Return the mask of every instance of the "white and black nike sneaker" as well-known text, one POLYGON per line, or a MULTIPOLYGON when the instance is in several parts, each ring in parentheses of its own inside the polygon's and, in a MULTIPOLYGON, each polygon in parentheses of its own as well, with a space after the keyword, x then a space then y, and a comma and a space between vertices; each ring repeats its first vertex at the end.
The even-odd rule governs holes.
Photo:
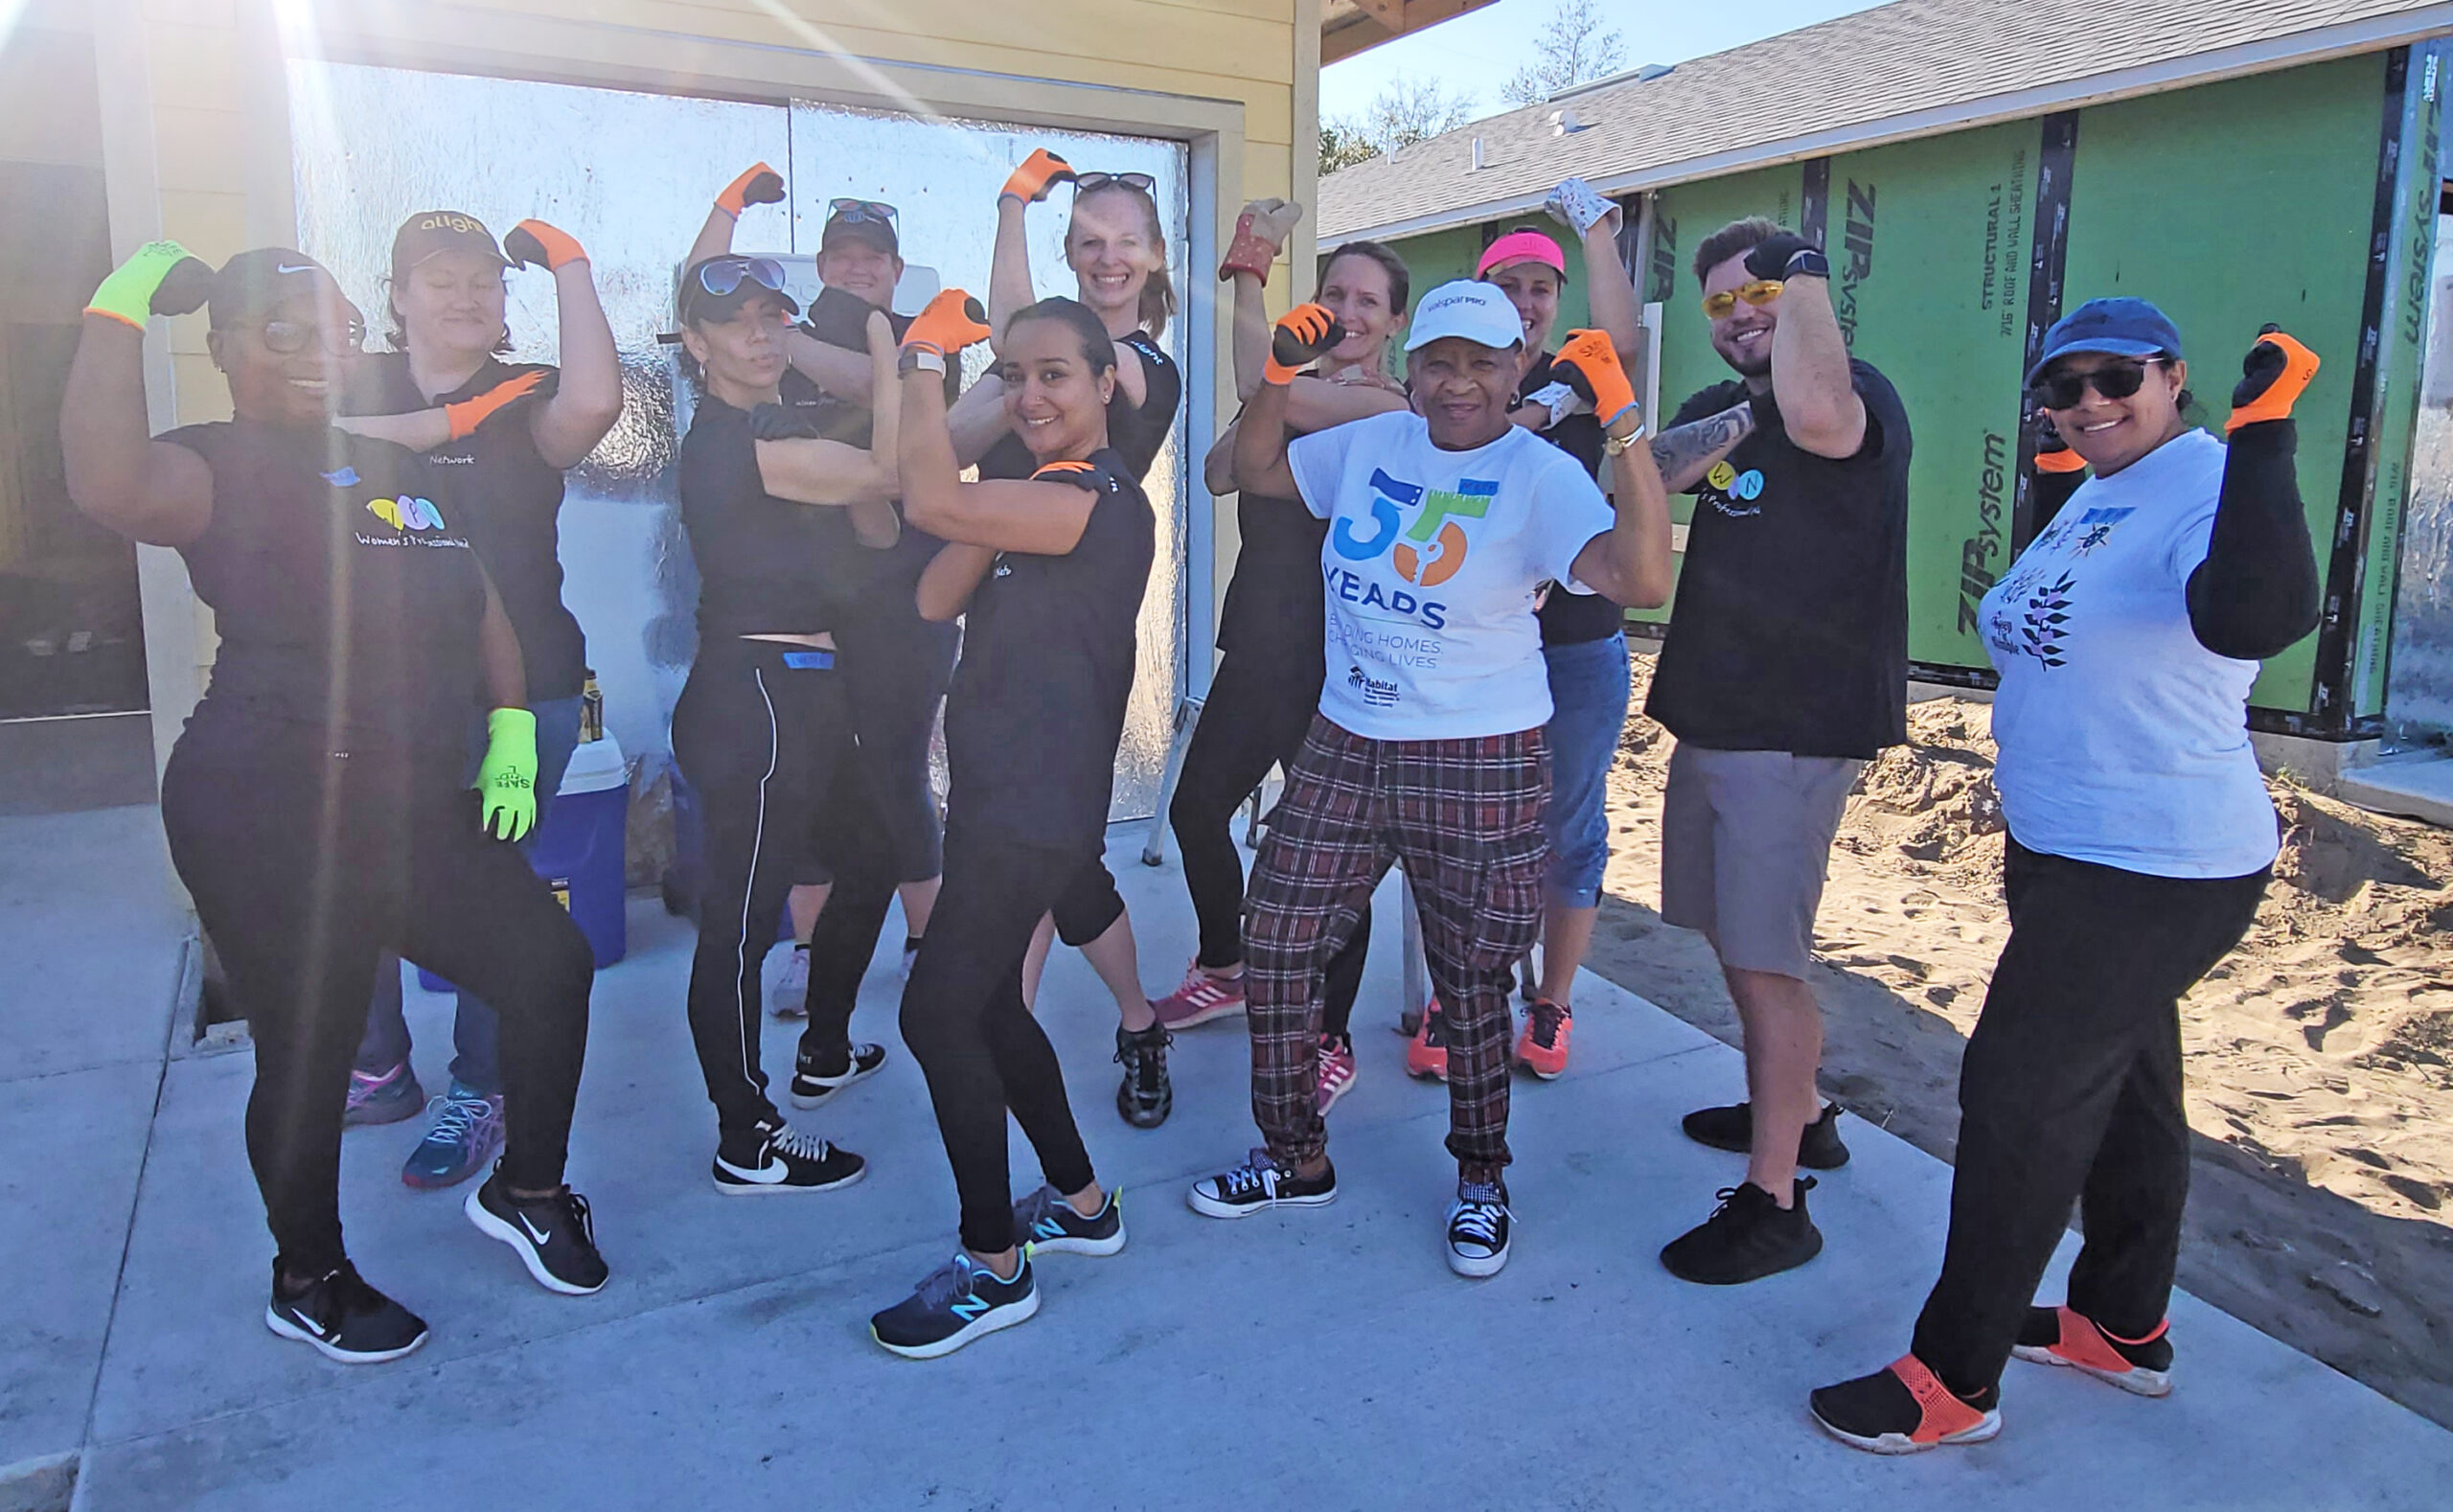
POLYGON ((797 1053, 790 1089, 791 1100, 796 1108, 807 1110, 819 1106, 847 1087, 875 1073, 885 1063, 886 1051, 876 1043, 853 1042, 833 1054, 814 1053, 805 1048, 797 1053))
POLYGON ((348 1261, 295 1293, 284 1287, 277 1260, 264 1322, 275 1335, 308 1343, 329 1359, 347 1364, 377 1363, 400 1359, 420 1347, 429 1336, 425 1321, 364 1281, 348 1261))
POLYGON ((1448 1213, 1445 1237, 1448 1263, 1453 1271, 1464 1277, 1479 1278, 1492 1276, 1506 1266, 1510 1248, 1512 1218, 1502 1187, 1491 1182, 1462 1182, 1448 1213))
POLYGON ((1078 1213, 1067 1200, 1049 1186, 1044 1185, 1015 1204, 1013 1218, 1016 1242, 1029 1246, 1034 1253, 1074 1253, 1110 1257, 1125 1248, 1126 1236, 1121 1218, 1119 1192, 1110 1191, 1099 1213, 1087 1218, 1078 1213))
POLYGON ((826 1140, 779 1122, 762 1124, 739 1135, 727 1134, 721 1142, 711 1172, 718 1190, 728 1195, 758 1195, 825 1191, 854 1184, 864 1177, 867 1163, 860 1155, 835 1147, 826 1140))
POLYGON ((933 1359, 951 1353, 982 1335, 1020 1324, 1035 1315, 1040 1302, 1027 1251, 1017 1253, 1017 1271, 1011 1279, 1000 1278, 959 1249, 947 1263, 927 1276, 905 1301, 872 1316, 872 1337, 886 1350, 909 1359, 933 1359))
POLYGON ((1198 1181, 1187 1191, 1187 1203, 1197 1213, 1217 1219, 1236 1219, 1277 1206, 1321 1206, 1336 1201, 1336 1177, 1332 1166, 1311 1180, 1277 1165, 1264 1149, 1253 1149, 1246 1164, 1198 1181))
POLYGON ((528 1201, 511 1196, 499 1167, 464 1200, 464 1212, 477 1230, 513 1248, 534 1279, 548 1290, 567 1295, 590 1295, 604 1287, 610 1271, 594 1243, 591 1212, 585 1199, 565 1186, 552 1196, 528 1201))

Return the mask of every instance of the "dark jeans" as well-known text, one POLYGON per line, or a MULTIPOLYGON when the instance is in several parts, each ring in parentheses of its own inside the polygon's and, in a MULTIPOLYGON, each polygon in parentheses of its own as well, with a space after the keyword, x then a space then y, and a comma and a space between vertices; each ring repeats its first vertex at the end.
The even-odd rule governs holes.
MULTIPOLYGON (((414 1044, 403 1016, 402 987, 398 956, 387 951, 378 961, 365 1032, 355 1058, 355 1070, 377 1077, 407 1062, 414 1044)), ((458 990, 454 1022, 455 1056, 448 1072, 453 1080, 479 1093, 493 1095, 503 1091, 497 1015, 485 1002, 465 988, 458 990)), ((575 697, 533 704, 539 759, 536 823, 519 846, 524 856, 547 818, 576 746, 583 700, 575 697)), ((487 737, 481 723, 472 742, 471 778, 483 754, 487 737)))
MULTIPOLYGON (((1229 826, 1234 813, 1275 764, 1291 775, 1319 704, 1320 674, 1317 659, 1298 667, 1284 653, 1227 651, 1215 676, 1186 755, 1169 814, 1200 929, 1199 964, 1218 969, 1245 960, 1242 928, 1247 879, 1229 826)), ((1370 925, 1367 905, 1352 934, 1328 962, 1321 1032, 1345 1036, 1366 960, 1370 925)))
POLYGON ((585 938, 515 848, 484 836, 477 805, 455 764, 378 751, 330 752, 312 730, 264 730, 199 713, 176 746, 163 777, 162 813, 175 866, 218 953, 233 1000, 248 1019, 257 1070, 245 1119, 247 1150, 284 1265, 294 1272, 322 1272, 346 1257, 336 1202, 340 1139, 352 1055, 362 1035, 378 956, 388 950, 469 986, 500 1012, 509 1124, 503 1176, 515 1187, 543 1191, 561 1184, 586 1034, 593 960, 585 938))
POLYGON ((1071 849, 1046 847, 967 827, 958 812, 947 829, 945 882, 903 999, 900 1019, 904 1040, 924 1072, 958 1192, 961 1244, 977 1252, 994 1253, 1014 1244, 1005 1116, 1009 1111, 1036 1151, 1047 1183, 1067 1194, 1089 1186, 1095 1178, 1068 1104, 1058 1058, 1021 996, 1024 958, 1039 921, 1086 867, 1101 865, 1098 837, 1071 849))
POLYGON ((2158 878, 2034 852, 2008 840, 2005 888, 2012 928, 1962 1061, 1961 1122, 1943 1269, 1916 1324, 1912 1352, 1955 1390, 1970 1394, 1997 1383, 2075 1200, 2086 1240, 2070 1276, 2067 1304, 2121 1338, 2144 1338, 2163 1320, 2172 1286, 2189 1171, 2189 1134, 2184 1111, 2178 999, 2240 941, 2252 922, 2270 872, 2216 881, 2158 878))

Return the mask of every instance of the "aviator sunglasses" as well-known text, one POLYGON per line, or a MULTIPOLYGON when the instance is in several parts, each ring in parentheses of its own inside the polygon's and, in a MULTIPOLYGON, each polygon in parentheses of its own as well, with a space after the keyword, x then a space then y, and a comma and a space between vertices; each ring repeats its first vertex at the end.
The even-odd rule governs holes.
POLYGON ((2075 407, 2082 401, 2085 389, 2091 384, 2104 399, 2117 401, 2134 396, 2144 384, 2146 369, 2166 360, 2160 356, 2113 362, 2086 372, 2052 372, 2042 376, 2029 391, 2040 408, 2064 410, 2075 407))
POLYGON ((753 282, 771 292, 784 293, 786 285, 785 273, 780 263, 771 258, 724 255, 706 260, 698 269, 697 280, 702 290, 710 296, 722 297, 732 295, 745 281, 753 282))
POLYGON ((837 197, 830 201, 829 221, 847 224, 877 223, 892 226, 897 222, 898 212, 895 206, 880 201, 847 197, 837 197))
POLYGON ((1153 194, 1156 184, 1156 178, 1149 173, 1136 172, 1114 173, 1096 171, 1075 174, 1074 184, 1077 195, 1114 185, 1118 185, 1145 194, 1153 194))
POLYGON ((1718 320, 1731 313, 1740 300, 1756 309, 1770 305, 1779 297, 1784 287, 1783 282, 1775 278, 1751 281, 1734 290, 1727 290, 1704 295, 1701 306, 1709 319, 1718 320))

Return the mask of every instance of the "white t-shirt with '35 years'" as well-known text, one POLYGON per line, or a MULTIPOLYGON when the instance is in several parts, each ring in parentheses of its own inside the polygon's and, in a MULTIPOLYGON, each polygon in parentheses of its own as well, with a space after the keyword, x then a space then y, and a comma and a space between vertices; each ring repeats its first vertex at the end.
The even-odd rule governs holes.
POLYGON ((1612 507, 1571 456, 1518 426, 1479 449, 1450 452, 1433 445, 1423 418, 1400 410, 1295 439, 1289 449, 1290 470, 1308 509, 1331 523, 1320 556, 1326 608, 1326 674, 1319 712, 1346 730, 1378 741, 1465 739, 1531 729, 1548 722, 1551 704, 1535 607, 1542 584, 1555 582, 1564 591, 1590 592, 1570 577, 1576 553, 1615 524, 1612 507))

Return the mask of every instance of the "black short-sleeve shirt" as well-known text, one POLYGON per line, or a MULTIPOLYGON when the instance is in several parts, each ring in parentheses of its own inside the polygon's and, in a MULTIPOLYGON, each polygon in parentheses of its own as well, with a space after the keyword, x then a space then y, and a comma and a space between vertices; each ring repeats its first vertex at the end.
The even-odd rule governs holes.
MULTIPOLYGON (((782 401, 809 409, 821 437, 864 448, 871 445, 874 408, 826 391, 797 369, 788 369, 782 381, 782 401)), ((853 296, 841 296, 839 300, 821 295, 821 304, 812 306, 813 320, 804 320, 798 329, 817 341, 865 355, 865 319, 869 307, 853 296), (856 315, 862 324, 856 328, 849 323, 856 315)), ((948 365, 944 391, 949 406, 960 396, 961 378, 958 364, 948 365)), ((915 317, 887 311, 891 331, 899 342, 915 317)))
POLYGON ((678 456, 682 521, 700 577, 699 622, 701 636, 773 633, 805 634, 833 630, 863 592, 880 554, 859 543, 845 508, 805 505, 768 494, 758 466, 748 414, 710 395, 700 397, 678 456))
MULTIPOLYGON (((1807 453, 1788 439, 1770 395, 1755 398, 1758 426, 1695 487, 1697 500, 1665 643, 1656 669, 1645 711, 1683 740, 1707 748, 1777 750, 1801 755, 1866 758, 1905 740, 1907 483, 1912 445, 1909 420, 1894 389, 1872 365, 1852 359, 1853 383, 1867 410, 1867 435, 1857 454, 1838 461, 1807 453)), ((1714 415, 1748 400, 1745 384, 1732 380, 1698 392, 1673 417, 1672 427, 1714 415)))
MULTIPOLYGON (((587 657, 582 629, 562 600, 562 572, 558 554, 558 515, 564 497, 564 474, 538 453, 524 405, 485 424, 475 433, 423 454, 440 497, 454 503, 521 644, 530 699, 575 698, 583 692, 587 657)), ((557 369, 542 364, 507 364, 492 357, 461 387, 429 400, 417 388, 405 353, 385 353, 365 357, 344 391, 344 414, 369 416, 401 415, 471 398, 525 372, 539 372, 557 378, 557 369)))
MULTIPOLYGON (((1145 332, 1135 331, 1115 340, 1136 352, 1145 373, 1144 401, 1136 407, 1127 401, 1120 386, 1109 405, 1109 443, 1136 485, 1142 482, 1174 428, 1177 410, 1182 402, 1183 391, 1181 371, 1160 346, 1145 332)), ((980 478, 1023 478, 1031 476, 1037 465, 1019 437, 1009 432, 996 442, 979 465, 980 478)))
POLYGON ((226 422, 183 427, 160 438, 201 455, 213 473, 213 517, 200 538, 179 548, 198 597, 214 610, 220 645, 197 723, 228 719, 311 730, 333 750, 408 749, 455 763, 464 761, 470 722, 481 697, 479 633, 485 607, 484 578, 457 505, 432 485, 420 458, 399 447, 332 429, 226 422))
POLYGON ((1055 464, 1035 475, 1087 489, 1094 500, 1080 541, 1064 557, 1005 552, 976 590, 966 613, 963 651, 947 701, 946 727, 951 774, 950 811, 965 823, 1037 844, 1069 848, 1097 843, 1108 821, 1115 759, 1136 662, 1135 627, 1155 551, 1156 518, 1124 456, 1105 447, 1085 463, 1055 464))
MULTIPOLYGON (((1577 594, 1554 586, 1538 614, 1545 645, 1575 644, 1604 639, 1624 628, 1624 612, 1620 606, 1598 594, 1577 594)), ((1570 416, 1537 434, 1572 456, 1597 483, 1605 458, 1606 432, 1596 416, 1587 413, 1570 416)), ((1521 405, 1527 396, 1551 384, 1554 354, 1542 354, 1522 381, 1514 402, 1521 405)))

